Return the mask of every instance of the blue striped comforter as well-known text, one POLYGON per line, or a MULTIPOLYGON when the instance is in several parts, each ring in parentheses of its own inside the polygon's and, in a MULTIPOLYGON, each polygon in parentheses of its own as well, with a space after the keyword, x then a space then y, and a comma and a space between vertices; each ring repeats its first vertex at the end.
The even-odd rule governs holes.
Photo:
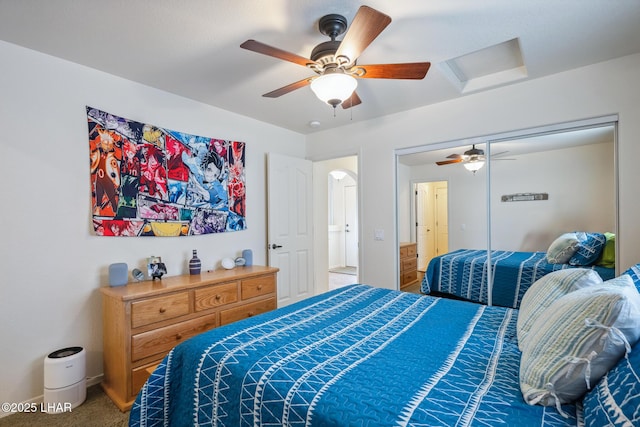
MULTIPOLYGON (((468 300, 485 304, 489 304, 489 285, 487 268, 488 260, 487 250, 460 249, 432 259, 429 263, 421 285, 421 291, 426 294, 437 292, 457 296, 468 300)), ((507 307, 518 308, 526 290, 537 280, 552 271, 569 268, 577 268, 568 264, 552 264, 547 262, 545 252, 520 252, 491 250, 492 304, 507 307)), ((594 268, 605 281, 615 277, 615 269, 594 266, 580 268, 594 268)))
POLYGON ((209 331, 187 341, 174 348, 151 376, 140 392, 131 411, 130 426, 189 426, 193 425, 242 426, 492 426, 576 426, 575 408, 569 405, 562 407, 571 417, 565 420, 553 407, 529 406, 523 401, 518 382, 520 353, 516 341, 516 310, 374 288, 366 285, 351 285, 278 310, 209 331))

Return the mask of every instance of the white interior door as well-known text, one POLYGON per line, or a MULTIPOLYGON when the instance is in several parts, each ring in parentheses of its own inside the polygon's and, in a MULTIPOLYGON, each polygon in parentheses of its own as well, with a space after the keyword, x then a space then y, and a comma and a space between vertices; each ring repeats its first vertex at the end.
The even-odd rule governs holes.
POLYGON ((441 255, 448 252, 448 189, 446 183, 442 185, 438 185, 435 190, 436 198, 435 220, 436 234, 436 254, 441 255))
POLYGON ((433 202, 435 198, 433 195, 431 183, 418 183, 416 186, 416 237, 418 252, 418 271, 426 271, 429 261, 434 257, 436 252, 435 237, 433 230, 435 229, 434 225, 433 202))
POLYGON ((278 306, 281 307, 299 301, 312 295, 313 291, 312 184, 312 163, 307 160, 269 152, 267 169, 268 203, 268 255, 269 265, 280 269, 278 276, 278 306))
POLYGON ((352 185, 344 186, 345 210, 345 266, 358 267, 358 243, 357 200, 357 187, 352 185))

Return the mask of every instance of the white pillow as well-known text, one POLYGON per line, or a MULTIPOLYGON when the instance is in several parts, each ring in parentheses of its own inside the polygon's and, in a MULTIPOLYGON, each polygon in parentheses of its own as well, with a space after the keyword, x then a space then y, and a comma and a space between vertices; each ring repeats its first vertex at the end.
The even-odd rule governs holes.
POLYGON ((554 405, 559 408, 561 404, 572 402, 579 398, 595 385, 606 372, 611 369, 640 337, 640 296, 629 275, 623 275, 601 284, 580 289, 563 296, 548 307, 533 324, 522 354, 520 369, 520 385, 524 400, 529 404, 554 405))
POLYGON ((538 279, 525 293, 521 302, 517 322, 517 331, 518 345, 521 351, 524 347, 524 343, 532 325, 542 312, 555 301, 565 295, 580 288, 601 284, 603 281, 599 274, 592 269, 576 268, 569 268, 552 272, 538 279))
POLYGON ((548 262, 554 264, 566 264, 577 251, 579 240, 576 233, 566 233, 556 238, 548 248, 546 256, 548 262))

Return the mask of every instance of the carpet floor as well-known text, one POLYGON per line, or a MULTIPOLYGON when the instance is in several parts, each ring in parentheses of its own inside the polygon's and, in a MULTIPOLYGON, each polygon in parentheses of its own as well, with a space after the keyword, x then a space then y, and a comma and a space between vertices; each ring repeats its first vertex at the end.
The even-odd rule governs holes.
POLYGON ((105 394, 99 384, 88 388, 85 402, 69 412, 56 414, 50 414, 43 412, 37 411, 33 413, 17 413, 0 418, 0 427, 91 427, 126 427, 128 423, 129 412, 122 413, 105 394))

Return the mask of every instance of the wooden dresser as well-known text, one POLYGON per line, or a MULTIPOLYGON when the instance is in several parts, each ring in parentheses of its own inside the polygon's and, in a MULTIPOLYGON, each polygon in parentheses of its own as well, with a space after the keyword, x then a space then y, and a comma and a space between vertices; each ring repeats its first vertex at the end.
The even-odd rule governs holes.
POLYGON ((189 275, 169 277, 154 281, 146 281, 125 286, 100 288, 103 299, 104 379, 101 386, 122 412, 130 409, 138 392, 155 367, 175 345, 206 330, 275 309, 277 305, 276 291, 277 287, 276 278, 277 268, 258 266, 238 267, 231 270, 218 270, 193 276, 189 275))
POLYGON ((418 278, 417 273, 417 247, 416 243, 400 243, 400 285, 401 289, 416 282, 418 278))

